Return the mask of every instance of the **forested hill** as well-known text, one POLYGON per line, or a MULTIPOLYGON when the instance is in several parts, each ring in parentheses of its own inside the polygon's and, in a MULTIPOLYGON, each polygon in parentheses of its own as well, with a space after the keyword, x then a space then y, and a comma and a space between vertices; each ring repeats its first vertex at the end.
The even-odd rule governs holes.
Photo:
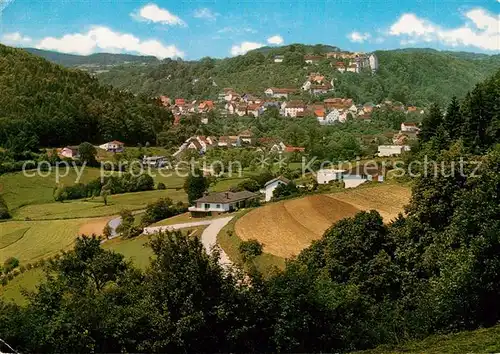
POLYGON ((194 62, 165 60, 159 65, 130 65, 117 67, 98 76, 101 81, 117 87, 151 95, 163 95, 192 99, 214 97, 225 87, 231 87, 241 92, 249 92, 261 95, 266 87, 275 86, 300 87, 309 72, 319 72, 329 79, 336 78, 336 91, 333 95, 352 98, 357 102, 379 102, 385 99, 400 101, 406 104, 423 106, 435 101, 444 103, 449 102, 452 96, 462 97, 479 82, 495 72, 500 66, 500 56, 458 52, 440 52, 435 50, 421 49, 381 51, 376 52, 380 65, 379 71, 374 75, 368 72, 359 74, 349 73, 341 74, 335 71, 326 60, 317 65, 306 66, 303 61, 303 53, 322 52, 329 47, 296 45, 272 49, 266 48, 253 51, 241 56, 219 60, 207 58, 194 62), (275 54, 285 54, 285 62, 275 64, 272 59, 275 54))
POLYGON ((144 97, 125 92, 100 84, 98 80, 81 71, 64 68, 21 50, 0 45, 0 145, 15 151, 22 151, 40 146, 58 146, 66 144, 77 144, 83 141, 100 142, 115 139, 130 143, 154 141, 156 134, 170 115, 164 110, 160 108, 157 102, 144 97))
POLYGON ((61 53, 52 51, 42 50, 34 48, 25 48, 24 50, 48 60, 54 63, 70 67, 77 66, 101 66, 114 65, 128 63, 159 63, 159 60, 153 56, 141 56, 126 54, 97 53, 86 56, 61 53))

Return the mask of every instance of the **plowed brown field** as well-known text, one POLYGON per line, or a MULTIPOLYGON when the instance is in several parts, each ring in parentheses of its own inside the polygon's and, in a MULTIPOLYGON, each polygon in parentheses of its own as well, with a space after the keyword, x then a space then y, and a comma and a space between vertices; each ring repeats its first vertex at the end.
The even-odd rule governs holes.
POLYGON ((271 204, 254 210, 244 216, 237 221, 235 227, 236 234, 243 240, 256 239, 264 245, 264 252, 286 258, 296 255, 303 249, 309 246, 313 240, 319 239, 332 224, 341 219, 352 216, 361 210, 378 210, 387 223, 403 210, 403 206, 409 201, 410 189, 394 185, 383 185, 370 188, 355 189, 344 192, 328 195, 315 195, 271 204))

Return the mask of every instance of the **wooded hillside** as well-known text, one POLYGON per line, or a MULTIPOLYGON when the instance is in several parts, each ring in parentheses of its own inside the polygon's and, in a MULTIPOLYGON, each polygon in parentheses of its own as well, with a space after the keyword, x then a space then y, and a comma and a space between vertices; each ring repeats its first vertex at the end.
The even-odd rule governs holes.
POLYGON ((262 95, 266 87, 300 87, 310 72, 319 72, 329 79, 335 79, 336 91, 330 96, 349 97, 360 103, 377 102, 388 99, 411 105, 424 106, 432 102, 449 102, 453 96, 461 97, 500 67, 500 56, 489 56, 484 54, 443 52, 427 49, 380 51, 375 52, 379 60, 380 70, 374 75, 369 72, 341 74, 331 67, 329 61, 325 60, 316 65, 305 65, 303 55, 307 53, 318 54, 333 48, 321 46, 292 45, 273 49, 267 47, 252 51, 242 56, 219 60, 207 58, 191 62, 166 59, 161 64, 120 66, 98 76, 101 81, 120 88, 150 95, 164 95, 189 99, 214 98, 226 87, 231 87, 241 92, 248 92, 262 95), (273 63, 273 57, 278 54, 285 55, 284 63, 273 63))
POLYGON ((99 83, 98 80, 81 71, 64 68, 21 50, 0 45, 0 146, 15 151, 22 151, 43 146, 58 146, 66 144, 77 144, 82 141, 101 142, 115 139, 132 144, 146 141, 155 142, 156 132, 161 128, 170 115, 164 110, 160 108, 157 102, 141 96, 137 96, 99 83))

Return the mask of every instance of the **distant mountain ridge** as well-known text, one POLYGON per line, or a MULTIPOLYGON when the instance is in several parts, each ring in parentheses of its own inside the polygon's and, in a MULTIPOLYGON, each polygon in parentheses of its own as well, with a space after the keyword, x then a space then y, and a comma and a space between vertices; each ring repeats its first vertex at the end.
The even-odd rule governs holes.
MULTIPOLYGON (((112 85, 120 89, 151 96, 163 95, 188 99, 216 99, 223 87, 231 87, 241 93, 246 92, 262 96, 266 87, 291 87, 300 88, 310 73, 318 72, 335 82, 335 91, 332 96, 353 98, 357 103, 372 102, 380 102, 386 99, 397 101, 410 105, 425 106, 432 102, 448 103, 453 96, 462 97, 478 83, 494 73, 500 66, 500 55, 493 55, 464 52, 443 51, 427 48, 411 48, 375 51, 380 67, 375 75, 370 72, 341 74, 331 65, 332 61, 325 60, 317 65, 306 65, 303 59, 306 54, 323 55, 328 52, 342 51, 339 47, 319 44, 315 45, 291 44, 279 47, 263 47, 250 51, 244 55, 221 59, 216 59, 207 57, 192 61, 165 59, 161 61, 153 57, 143 57, 125 54, 96 54, 86 57, 42 51, 38 51, 44 58, 62 65, 76 67, 98 73, 98 77, 101 82, 112 85), (283 55, 286 60, 282 63, 274 63, 275 55, 283 55), (89 69, 84 65, 94 65, 103 70, 89 69)), ((37 50, 28 49, 33 53, 37 55, 37 50)))
POLYGON ((98 66, 115 65, 127 63, 160 63, 159 59, 153 56, 141 56, 129 54, 96 53, 87 56, 63 53, 32 48, 23 48, 28 52, 60 65, 71 67, 80 66, 90 66, 94 65, 98 66))

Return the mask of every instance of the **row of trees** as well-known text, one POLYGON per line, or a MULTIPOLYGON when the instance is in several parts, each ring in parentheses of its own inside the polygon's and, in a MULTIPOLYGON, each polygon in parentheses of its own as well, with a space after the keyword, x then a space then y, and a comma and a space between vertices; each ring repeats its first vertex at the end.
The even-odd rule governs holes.
POLYGON ((118 194, 134 192, 146 191, 154 189, 154 179, 150 175, 146 173, 136 176, 130 173, 124 173, 118 175, 95 179, 86 184, 78 183, 74 185, 68 186, 61 185, 54 188, 54 200, 62 202, 68 200, 78 199, 103 196, 104 198, 103 191, 106 191, 106 197, 113 194, 118 194))

